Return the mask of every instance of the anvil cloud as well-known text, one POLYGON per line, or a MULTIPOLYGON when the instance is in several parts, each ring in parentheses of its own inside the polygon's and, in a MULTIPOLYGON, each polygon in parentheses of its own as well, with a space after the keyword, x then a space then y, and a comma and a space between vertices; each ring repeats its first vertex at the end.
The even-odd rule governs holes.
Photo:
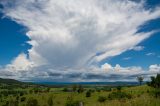
MULTIPOLYGON (((89 78, 85 76, 81 75, 87 72, 83 70, 95 70, 96 64, 107 58, 116 56, 128 50, 134 49, 135 50, 139 50, 142 48, 136 48, 139 43, 148 38, 155 32, 138 32, 141 25, 150 20, 160 17, 160 9, 159 7, 152 9, 147 9, 144 7, 145 1, 137 2, 126 0, 1 0, 0 2, 3 6, 2 12, 6 15, 4 16, 11 19, 27 28, 26 36, 27 36, 32 40, 28 42, 32 47, 29 51, 29 58, 26 58, 25 54, 21 54, 13 61, 17 61, 5 67, 14 67, 15 70, 23 70, 27 73, 31 72, 40 73, 40 67, 47 67, 45 72, 44 76, 50 72, 50 75, 55 75, 52 73, 57 73, 57 77, 64 78, 59 73, 65 71, 63 76, 67 77, 71 73, 77 73, 76 75, 80 76, 81 74, 80 80, 89 78), (23 58, 23 64, 20 68, 16 69, 17 64, 21 63, 23 58)), ((97 73, 102 74, 98 71, 90 71, 91 74, 97 73)), ((104 70, 99 68, 98 70, 104 70)))

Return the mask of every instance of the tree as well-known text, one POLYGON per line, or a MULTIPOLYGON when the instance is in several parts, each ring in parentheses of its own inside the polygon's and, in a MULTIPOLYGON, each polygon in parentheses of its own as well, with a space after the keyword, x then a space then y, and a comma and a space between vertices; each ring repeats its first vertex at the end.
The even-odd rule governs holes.
POLYGON ((91 97, 91 91, 88 90, 86 93, 86 97, 91 97))
POLYGON ((48 87, 47 86, 46 92, 50 92, 50 88, 48 87))
POLYGON ((155 88, 160 88, 160 74, 156 74, 158 75, 156 77, 152 76, 151 78, 151 82, 148 82, 148 85, 155 88))
POLYGON ((140 85, 142 84, 144 77, 142 76, 138 76, 137 79, 140 85))
POLYGON ((120 93, 122 89, 122 87, 121 86, 117 86, 117 89, 120 93))
POLYGON ((156 77, 152 76, 151 78, 151 82, 146 83, 150 86, 155 88, 155 91, 153 93, 157 99, 157 97, 160 97, 160 74, 156 74, 158 75, 156 77))
POLYGON ((81 85, 79 85, 78 89, 78 93, 82 93, 84 90, 83 86, 81 85))
POLYGON ((77 88, 77 85, 73 85, 72 88, 73 92, 76 92, 77 88))

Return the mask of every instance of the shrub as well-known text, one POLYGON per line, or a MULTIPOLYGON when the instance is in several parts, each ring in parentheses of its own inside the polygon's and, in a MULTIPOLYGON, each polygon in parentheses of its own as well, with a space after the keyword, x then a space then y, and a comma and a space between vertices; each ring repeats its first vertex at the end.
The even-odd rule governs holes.
POLYGON ((96 89, 97 92, 101 92, 101 89, 96 89))
POLYGON ((27 106, 38 106, 38 102, 37 99, 31 98, 29 98, 27 102, 27 106))
POLYGON ((79 101, 74 101, 72 97, 68 97, 66 102, 65 105, 66 106, 79 106, 79 101))
POLYGON ((24 102, 26 99, 26 97, 22 97, 21 100, 21 102, 24 102))
POLYGON ((120 87, 119 85, 117 88, 118 91, 121 91, 122 89, 121 85, 120 87))
POLYGON ((32 94, 33 92, 33 90, 29 90, 29 93, 32 94))
POLYGON ((9 101, 6 101, 5 105, 3 106, 9 106, 9 101))
POLYGON ((62 91, 64 92, 68 92, 68 88, 65 87, 65 89, 64 87, 62 91))
POLYGON ((101 103, 106 101, 107 98, 103 96, 99 96, 98 98, 98 102, 102 102, 101 103))
POLYGON ((36 95, 38 92, 40 92, 40 89, 38 87, 34 87, 33 90, 36 95))
POLYGON ((103 90, 106 91, 111 91, 111 88, 109 87, 104 87, 103 90))
POLYGON ((156 98, 160 97, 160 89, 155 89, 152 93, 156 98))
POLYGON ((18 106, 19 103, 17 103, 19 102, 12 99, 9 101, 9 106, 18 106))
POLYGON ((17 96, 16 98, 17 102, 19 100, 19 96, 17 96))
POLYGON ((96 92, 95 91, 95 89, 90 89, 89 91, 92 93, 96 92))
POLYGON ((23 96, 25 94, 22 92, 20 92, 20 96, 23 96))
POLYGON ((131 95, 124 92, 113 92, 108 95, 108 99, 112 100, 115 99, 125 99, 123 98, 131 99, 133 97, 131 95))
POLYGON ((84 90, 83 86, 81 85, 79 85, 78 90, 77 89, 78 93, 82 93, 84 90))
POLYGON ((86 97, 91 97, 91 91, 88 90, 86 93, 86 97))
POLYGON ((79 106, 79 101, 67 101, 65 105, 66 106, 79 106))

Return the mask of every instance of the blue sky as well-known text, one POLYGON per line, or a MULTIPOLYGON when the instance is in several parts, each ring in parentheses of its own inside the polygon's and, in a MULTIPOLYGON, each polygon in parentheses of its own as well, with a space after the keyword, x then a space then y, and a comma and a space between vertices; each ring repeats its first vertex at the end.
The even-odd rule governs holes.
POLYGON ((1 28, 0 35, 0 46, 1 50, 0 57, 0 63, 1 65, 5 65, 11 62, 11 60, 12 60, 16 57, 22 52, 27 53, 27 50, 32 47, 28 44, 25 42, 29 41, 29 39, 26 35, 25 37, 25 31, 26 29, 22 26, 11 20, 7 18, 3 18, 3 14, 1 12, 0 16, 1 20, 0 18, 0 30, 1 28))
MULTIPOLYGON (((120 65, 125 67, 130 66, 141 66, 145 69, 147 69, 149 65, 154 64, 159 64, 160 62, 160 56, 159 58, 160 52, 160 46, 158 46, 160 43, 160 32, 155 32, 157 33, 154 33, 152 37, 149 38, 138 44, 139 46, 143 46, 144 47, 143 50, 138 51, 132 50, 127 51, 119 55, 106 60, 102 61, 103 62, 99 64, 102 64, 106 62, 106 61, 111 64, 113 65, 120 64, 120 65), (148 55, 150 56, 146 55, 149 53, 153 53, 153 55, 148 55), (127 58, 129 59, 124 59, 127 58)), ((146 32, 154 30, 159 30, 160 28, 160 18, 157 19, 153 20, 152 20, 146 23, 140 27, 139 31, 142 32, 146 32)))
POLYGON ((97 0, 90 1, 70 1, 67 3, 64 1, 53 0, 49 2, 37 0, 38 1, 20 1, 16 0, 12 1, 7 0, 5 1, 0 1, 0 73, 7 73, 0 77, 8 77, 7 75, 11 76, 16 79, 22 80, 40 80, 38 79, 53 81, 59 81, 76 79, 76 81, 89 81, 90 78, 93 77, 92 81, 98 81, 109 78, 111 76, 117 75, 116 69, 121 70, 118 73, 119 77, 111 80, 115 81, 120 79, 121 76, 125 78, 120 80, 132 80, 132 77, 124 76, 120 75, 135 70, 137 71, 132 73, 135 75, 141 74, 148 75, 152 75, 154 69, 154 74, 160 71, 160 18, 160 0, 124 0, 120 1, 104 0, 98 2, 97 0), (27 75, 24 79, 21 77, 23 72, 27 75), (106 76, 102 76, 105 72, 106 76), (34 77, 38 75, 42 77, 34 77), (51 78, 52 76, 56 76, 55 78, 51 78), (85 71, 89 69, 89 72, 85 71))

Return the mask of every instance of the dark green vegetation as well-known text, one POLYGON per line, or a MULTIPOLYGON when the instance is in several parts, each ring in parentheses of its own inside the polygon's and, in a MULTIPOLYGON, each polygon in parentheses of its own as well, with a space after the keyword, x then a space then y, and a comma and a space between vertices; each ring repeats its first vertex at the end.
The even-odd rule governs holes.
POLYGON ((23 82, 21 82, 13 79, 4 79, 0 78, 0 83, 12 84, 12 83, 16 84, 15 83, 19 84, 23 82))
POLYGON ((88 85, 77 85, 55 86, 34 85, 35 84, 24 83, 14 80, 8 80, 0 79, 4 81, 0 81, 0 106, 160 106, 160 75, 155 76, 157 77, 151 77, 151 82, 148 82, 147 85, 135 86, 108 86, 102 85, 104 86, 88 85))

